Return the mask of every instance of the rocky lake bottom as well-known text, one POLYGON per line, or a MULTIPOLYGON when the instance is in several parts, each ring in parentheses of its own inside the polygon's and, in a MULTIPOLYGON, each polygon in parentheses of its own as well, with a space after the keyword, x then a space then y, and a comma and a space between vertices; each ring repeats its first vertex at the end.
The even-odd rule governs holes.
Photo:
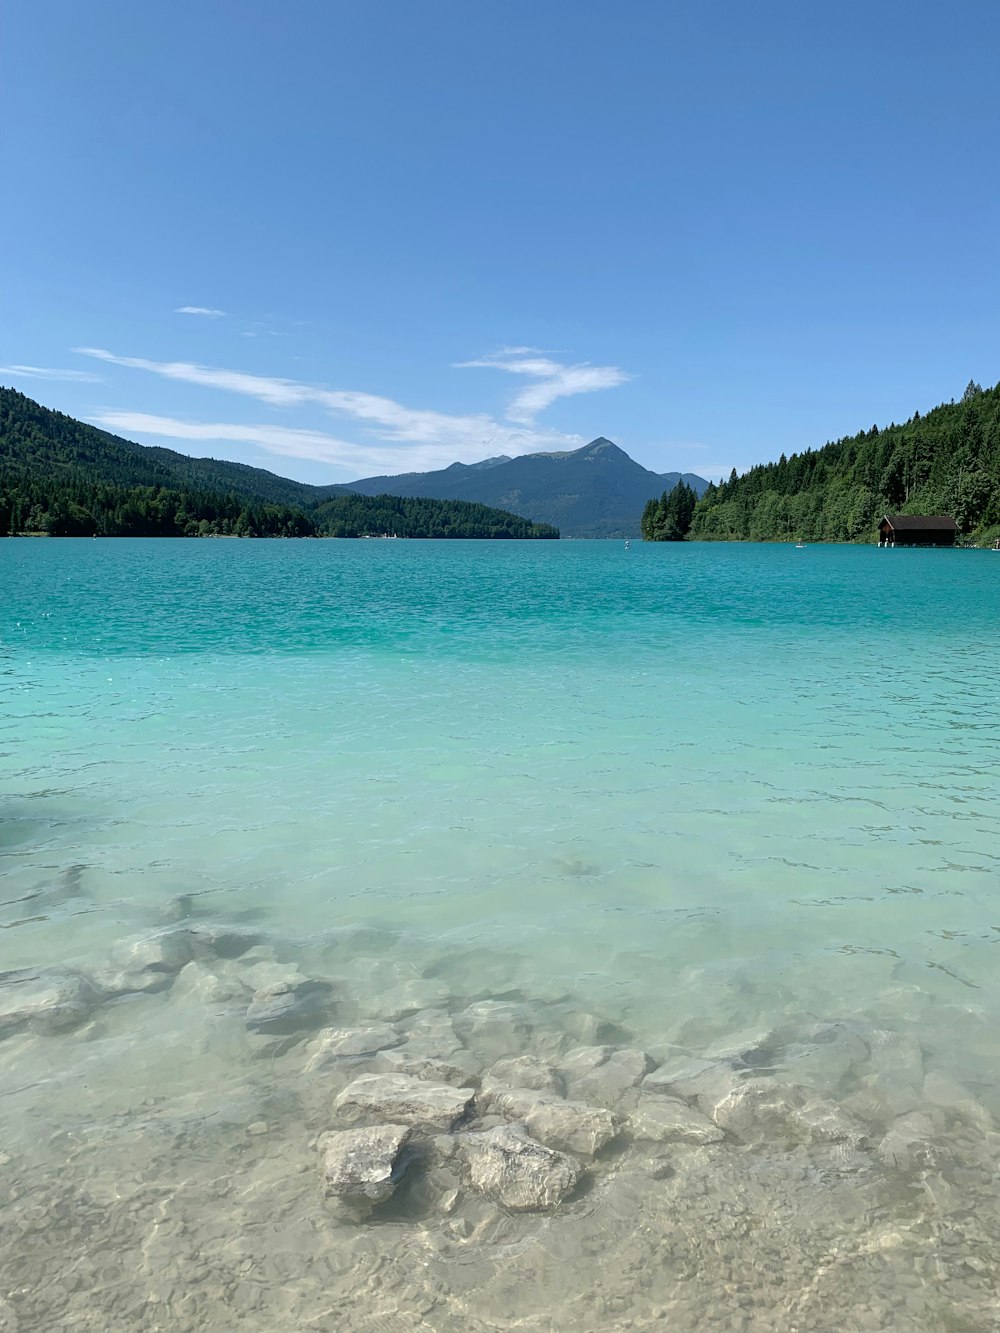
POLYGON ((413 940, 380 928, 339 929, 305 946, 263 935, 241 920, 212 919, 186 896, 164 905, 167 921, 120 940, 89 976, 71 968, 18 969, 0 976, 0 1084, 8 1129, 0 1153, 0 1327, 19 1333, 40 1330, 429 1330, 582 1329, 976 1331, 996 1326, 1000 1209, 996 1187, 1000 1092, 992 1075, 972 1084, 955 1078, 948 1050, 921 1043, 922 991, 910 987, 911 1024, 891 1031, 872 1024, 850 1000, 826 1016, 789 1011, 759 1027, 752 986, 728 995, 732 1026, 717 1041, 698 1042, 690 1015, 636 1032, 622 1013, 583 1008, 579 997, 532 979, 522 960, 475 948, 422 957, 413 940))

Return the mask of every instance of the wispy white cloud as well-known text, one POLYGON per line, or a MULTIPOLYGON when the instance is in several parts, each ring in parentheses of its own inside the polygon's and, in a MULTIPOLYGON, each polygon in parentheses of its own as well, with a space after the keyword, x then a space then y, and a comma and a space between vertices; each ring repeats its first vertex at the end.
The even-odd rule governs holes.
POLYGON ((143 358, 120 356, 102 348, 76 348, 76 352, 116 365, 151 372, 164 378, 235 393, 274 407, 285 408, 313 404, 323 407, 329 414, 359 422, 370 437, 387 443, 423 446, 438 460, 433 466, 452 461, 476 461, 489 453, 505 452, 513 454, 579 447, 584 441, 580 436, 502 424, 486 414, 448 414, 426 409, 412 408, 383 396, 347 390, 333 390, 281 377, 260 376, 187 362, 160 362, 143 358))
POLYGON ((586 362, 568 365, 552 360, 550 355, 532 347, 505 347, 489 355, 457 364, 457 368, 474 368, 495 369, 527 377, 535 382, 516 394, 508 406, 506 413, 508 420, 526 426, 532 425, 538 414, 559 398, 615 387, 629 380, 631 376, 616 366, 596 366, 586 362))
POLYGON ((227 312, 217 308, 213 308, 187 305, 176 308, 174 313, 197 316, 214 319, 226 316, 227 312))
POLYGON ((94 383, 101 382, 101 377, 91 372, 71 369, 49 368, 24 365, 12 365, 8 366, 0 366, 0 374, 8 374, 19 377, 34 378, 51 381, 58 381, 88 383, 94 383))
MULTIPOLYGON (((225 422, 199 422, 140 412, 108 410, 88 417, 93 423, 129 437, 140 436, 171 440, 239 443, 254 446, 273 454, 317 461, 346 469, 355 475, 378 475, 438 469, 455 461, 455 447, 431 443, 411 444, 395 447, 346 441, 319 431, 268 424, 248 424, 225 422)), ((560 435, 557 442, 562 447, 578 447, 583 441, 560 435)), ((482 456, 481 447, 475 451, 475 462, 482 456)), ((511 451, 509 442, 504 439, 505 451, 511 451)))

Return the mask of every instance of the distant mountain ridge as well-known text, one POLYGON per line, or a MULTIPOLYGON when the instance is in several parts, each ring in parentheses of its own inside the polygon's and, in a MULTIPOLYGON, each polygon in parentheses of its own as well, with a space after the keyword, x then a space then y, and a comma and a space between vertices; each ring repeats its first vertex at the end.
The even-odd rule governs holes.
POLYGON ((29 476, 50 488, 102 483, 128 488, 157 487, 234 497, 251 506, 288 507, 322 519, 321 506, 338 497, 383 495, 482 505, 540 524, 553 526, 569 537, 638 537, 641 513, 649 499, 673 488, 681 478, 700 495, 709 483, 694 474, 673 472, 657 474, 641 466, 604 436, 576 450, 516 456, 493 456, 471 464, 457 462, 438 471, 366 478, 349 484, 312 485, 241 463, 194 457, 161 447, 141 445, 44 407, 12 389, 0 388, 0 470, 11 480, 29 476))
POLYGON ((280 537, 385 535, 417 538, 556 539, 557 529, 482 505, 453 500, 362 496, 340 485, 315 487, 242 464, 184 455, 170 450, 140 445, 46 408, 14 390, 0 387, 0 534, 45 533, 51 536, 124 536, 169 537, 214 536, 280 537))
POLYGON ((700 496, 709 483, 695 474, 673 472, 657 474, 641 466, 610 440, 600 436, 578 450, 490 458, 474 464, 455 463, 438 471, 369 477, 349 483, 350 489, 364 495, 388 494, 479 502, 559 527, 563 536, 582 538, 638 537, 642 510, 652 496, 658 496, 682 479, 700 496))

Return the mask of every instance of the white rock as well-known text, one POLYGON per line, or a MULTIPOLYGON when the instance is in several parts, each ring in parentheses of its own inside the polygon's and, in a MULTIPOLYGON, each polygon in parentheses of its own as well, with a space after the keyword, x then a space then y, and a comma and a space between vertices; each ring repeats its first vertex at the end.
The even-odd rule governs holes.
POLYGON ((807 1086, 826 1096, 836 1096, 846 1077, 864 1065, 870 1054, 868 1045, 859 1034, 842 1024, 818 1024, 784 1047, 782 1054, 782 1065, 793 1082, 800 1086, 807 1086))
POLYGON ((877 1155, 883 1163, 904 1172, 909 1172, 933 1166, 935 1161, 935 1149, 936 1127, 930 1115, 920 1112, 910 1112, 896 1118, 877 1148, 877 1155))
POLYGON ((657 1095, 640 1096, 638 1105, 630 1118, 630 1127, 636 1140, 655 1142, 679 1142, 699 1144, 718 1142, 724 1138, 724 1132, 707 1117, 678 1099, 657 1095))
POLYGON ((806 1142, 845 1142, 857 1144, 866 1141, 867 1131, 863 1123, 836 1104, 817 1098, 812 1092, 766 1079, 744 1079, 720 1099, 702 1107, 718 1126, 746 1143, 783 1141, 806 1142))
POLYGON ((278 982, 255 991, 246 1013, 245 1024, 251 1032, 266 1036, 286 1036, 315 1025, 328 1015, 332 1004, 329 985, 304 979, 298 983, 278 982))
POLYGON ((940 1071, 931 1070, 926 1074, 923 1085, 923 1101, 930 1106, 957 1112, 967 1120, 986 1130, 993 1129, 993 1117, 966 1085, 940 1071))
POLYGON ((498 1090, 491 1095, 490 1105, 509 1119, 522 1122, 531 1138, 552 1149, 573 1152, 592 1157, 619 1135, 623 1121, 603 1107, 595 1108, 583 1103, 565 1101, 555 1097, 542 1095, 530 1089, 498 1090))
POLYGON ((191 931, 182 928, 162 931, 118 943, 112 950, 112 961, 116 966, 99 974, 100 985, 110 995, 160 991, 169 988, 178 972, 190 961, 193 955, 191 931))
POLYGON ((246 1004, 250 997, 242 979, 231 963, 216 960, 210 965, 206 960, 197 958, 181 969, 177 976, 171 997, 188 994, 208 1005, 246 1004))
POLYGON ((430 1009, 418 1012, 406 1023, 406 1040, 414 1052, 419 1047, 426 1055, 439 1057, 451 1054, 462 1046, 449 1013, 439 1009, 430 1009))
POLYGON ((533 1027, 531 1014, 526 1005, 514 1002, 486 1000, 473 1004, 456 1017, 456 1026, 465 1043, 490 1063, 502 1057, 523 1053, 533 1027))
POLYGON ((387 1024, 376 1024, 354 1028, 326 1028, 317 1033, 309 1048, 309 1057, 305 1066, 305 1072, 315 1072, 333 1067, 345 1060, 352 1060, 371 1055, 398 1044, 403 1040, 397 1029, 387 1024))
POLYGON ((873 1030, 867 1034, 870 1051, 870 1071, 860 1078, 860 1090, 866 1092, 883 1118, 896 1117, 921 1107, 924 1076, 923 1054, 919 1043, 913 1035, 887 1030, 873 1030))
POLYGON ((320 1137, 319 1146, 322 1156, 322 1171, 327 1196, 334 1197, 363 1215, 391 1196, 403 1174, 401 1156, 413 1132, 407 1125, 391 1124, 329 1132, 320 1137))
POLYGON ((23 1029, 29 1029, 43 1033, 59 1032, 75 1026, 86 1019, 102 997, 86 978, 74 972, 20 970, 0 974, 0 1039, 23 1029))
POLYGON ((472 1053, 460 1047, 453 1052, 439 1057, 427 1054, 421 1043, 411 1043, 407 1042, 394 1049, 386 1049, 379 1052, 372 1065, 373 1070, 378 1072, 406 1074, 430 1083, 443 1083, 469 1088, 477 1086, 480 1080, 480 1063, 472 1053))
POLYGON ((473 1091, 427 1082, 404 1074, 367 1074, 355 1079, 334 1101, 335 1110, 344 1120, 355 1121, 367 1118, 436 1130, 450 1130, 469 1113, 474 1096, 473 1091))
POLYGON ((468 1165, 472 1185, 495 1202, 514 1211, 544 1210, 555 1206, 572 1193, 581 1175, 580 1166, 566 1155, 535 1142, 519 1127, 507 1125, 482 1133, 463 1135, 460 1141, 460 1149, 468 1165))
POLYGON ((604 1060, 579 1077, 573 1078, 566 1063, 563 1064, 568 1096, 573 1099, 607 1107, 634 1106, 638 1099, 637 1089, 647 1073, 652 1070, 654 1062, 644 1051, 626 1048, 614 1051, 604 1060))
POLYGON ((403 982, 389 990, 361 998, 360 1003, 364 1014, 395 1022, 426 1009, 441 1005, 450 998, 449 988, 443 983, 435 979, 418 978, 403 982))
POLYGON ((553 1066, 530 1056, 520 1056, 497 1061, 487 1072, 485 1080, 490 1086, 525 1089, 529 1089, 561 1095, 564 1089, 562 1081, 553 1066))
POLYGON ((709 1061, 695 1056, 682 1056, 670 1060, 646 1075, 641 1084, 643 1092, 671 1095, 684 1100, 692 1100, 706 1098, 718 1100, 738 1085, 742 1076, 730 1063, 723 1061, 709 1061))
POLYGON ((571 1048, 558 1062, 559 1070, 567 1081, 575 1081, 588 1074, 605 1062, 614 1052, 615 1048, 609 1045, 588 1045, 571 1048))

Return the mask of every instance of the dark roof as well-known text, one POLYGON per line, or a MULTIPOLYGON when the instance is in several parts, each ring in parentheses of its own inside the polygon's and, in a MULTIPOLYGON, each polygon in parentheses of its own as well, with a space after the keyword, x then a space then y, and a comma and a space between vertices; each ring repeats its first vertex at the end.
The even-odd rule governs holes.
POLYGON ((899 531, 913 530, 918 531, 936 530, 957 531, 957 525, 953 517, 940 515, 936 516, 914 515, 886 515, 883 521, 888 523, 894 530, 899 531))

